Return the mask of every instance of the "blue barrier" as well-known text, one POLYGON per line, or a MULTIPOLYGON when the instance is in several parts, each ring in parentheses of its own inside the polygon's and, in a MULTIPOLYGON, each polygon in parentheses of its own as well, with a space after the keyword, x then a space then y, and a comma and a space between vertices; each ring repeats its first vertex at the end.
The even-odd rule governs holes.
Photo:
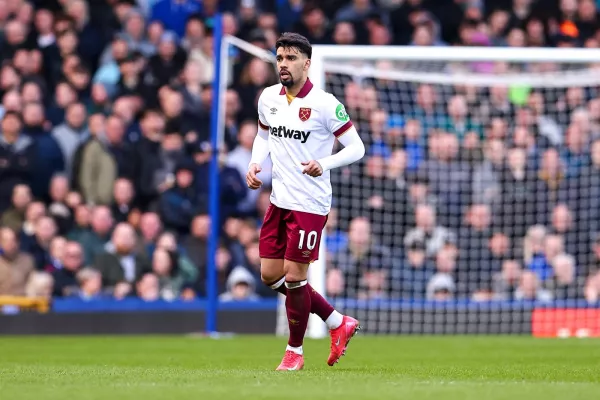
MULTIPOLYGON (((410 310, 418 311, 425 310, 452 311, 504 311, 517 310, 521 311, 544 308, 563 308, 600 309, 600 303, 591 304, 583 300, 565 300, 549 302, 523 301, 501 301, 477 302, 466 300, 444 301, 445 302, 409 300, 372 300, 338 299, 333 301, 333 305, 340 310, 352 310, 350 309, 381 311, 410 310)), ((162 300, 147 302, 137 298, 129 298, 121 300, 112 299, 86 300, 71 298, 73 299, 54 299, 52 306, 53 312, 62 313, 156 311, 207 311, 210 303, 205 299, 198 299, 190 301, 166 301, 162 300)), ((218 302, 216 310, 225 311, 261 311, 277 309, 277 299, 262 299, 258 301, 218 302)))
MULTIPOLYGON (((210 308, 208 300, 202 299, 198 299, 190 301, 184 301, 180 300, 172 301, 159 300, 150 302, 147 302, 137 298, 128 298, 121 300, 111 299, 91 300, 73 299, 54 299, 52 306, 52 311, 58 313, 130 312, 135 311, 206 311, 210 308)), ((223 311, 234 310, 271 310, 275 311, 277 307, 277 299, 267 299, 259 301, 219 302, 216 309, 223 311)))

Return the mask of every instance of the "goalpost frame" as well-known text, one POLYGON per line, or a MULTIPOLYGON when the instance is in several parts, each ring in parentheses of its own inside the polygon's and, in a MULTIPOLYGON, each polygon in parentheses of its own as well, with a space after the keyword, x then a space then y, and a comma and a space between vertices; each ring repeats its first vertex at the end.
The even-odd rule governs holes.
MULTIPOLYGON (((328 60, 343 61, 373 61, 377 60, 398 61, 467 62, 489 61, 506 62, 567 62, 576 64, 591 63, 600 63, 600 50, 575 48, 522 48, 500 47, 430 47, 408 46, 358 46, 314 45, 309 76, 315 86, 324 89, 326 76, 326 64, 328 60)), ((225 35, 222 39, 220 55, 219 93, 214 94, 219 97, 220 109, 218 115, 220 129, 218 142, 223 143, 224 125, 222 121, 224 113, 224 93, 227 87, 231 61, 228 55, 231 46, 235 46, 267 62, 275 64, 275 54, 233 36, 225 35)), ((309 280, 314 289, 324 295, 326 278, 326 246, 325 235, 323 233, 320 246, 319 259, 313 263, 309 269, 309 280)), ((306 336, 313 338, 324 338, 327 334, 326 326, 316 315, 311 315, 306 336)))

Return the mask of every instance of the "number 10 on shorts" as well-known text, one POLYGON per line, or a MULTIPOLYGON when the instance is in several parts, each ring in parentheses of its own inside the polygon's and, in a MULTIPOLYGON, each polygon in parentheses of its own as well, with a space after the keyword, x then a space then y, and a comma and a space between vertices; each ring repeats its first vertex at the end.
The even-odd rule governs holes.
POLYGON ((298 249, 303 249, 305 238, 306 235, 306 247, 308 250, 312 250, 315 248, 317 240, 317 236, 318 236, 316 231, 310 231, 307 236, 305 230, 299 230, 299 236, 300 234, 298 249))

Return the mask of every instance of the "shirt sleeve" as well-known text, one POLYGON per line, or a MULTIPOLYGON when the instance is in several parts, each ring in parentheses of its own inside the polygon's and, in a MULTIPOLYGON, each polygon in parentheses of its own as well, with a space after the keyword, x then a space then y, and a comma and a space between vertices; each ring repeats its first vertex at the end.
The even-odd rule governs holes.
POLYGON ((253 145, 251 159, 249 165, 256 163, 256 164, 261 165, 265 160, 268 156, 270 152, 268 140, 269 134, 269 127, 267 123, 262 110, 263 106, 262 99, 262 93, 259 98, 258 105, 258 124, 257 135, 254 140, 253 145))
POLYGON ((348 131, 353 125, 351 120, 345 109, 344 105, 332 95, 328 93, 324 106, 324 123, 329 131, 336 137, 339 137, 348 131))
POLYGON ((261 129, 268 132, 269 128, 269 126, 263 112, 263 103, 262 99, 263 99, 264 90, 259 97, 258 104, 258 121, 259 129, 261 129))

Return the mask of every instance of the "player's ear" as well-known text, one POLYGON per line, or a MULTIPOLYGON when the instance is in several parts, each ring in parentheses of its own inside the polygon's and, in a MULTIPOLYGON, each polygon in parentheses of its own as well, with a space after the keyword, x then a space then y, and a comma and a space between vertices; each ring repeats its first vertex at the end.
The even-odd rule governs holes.
POLYGON ((305 63, 305 70, 308 70, 311 64, 311 59, 307 59, 305 63))

